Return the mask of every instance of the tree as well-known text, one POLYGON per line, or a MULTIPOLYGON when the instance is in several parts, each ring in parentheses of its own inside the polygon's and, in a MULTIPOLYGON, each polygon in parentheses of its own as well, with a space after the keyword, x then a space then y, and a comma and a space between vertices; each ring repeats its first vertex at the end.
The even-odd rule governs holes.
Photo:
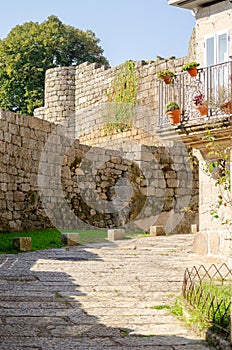
POLYGON ((7 109, 20 113, 29 114, 33 114, 34 109, 43 105, 45 71, 50 68, 65 66, 78 65, 84 62, 98 62, 104 64, 108 64, 107 60, 103 55, 103 51, 99 45, 99 40, 92 31, 88 30, 85 32, 71 26, 64 24, 55 16, 50 16, 48 19, 40 24, 36 22, 28 22, 13 28, 5 39, 0 40, 0 108, 7 109))

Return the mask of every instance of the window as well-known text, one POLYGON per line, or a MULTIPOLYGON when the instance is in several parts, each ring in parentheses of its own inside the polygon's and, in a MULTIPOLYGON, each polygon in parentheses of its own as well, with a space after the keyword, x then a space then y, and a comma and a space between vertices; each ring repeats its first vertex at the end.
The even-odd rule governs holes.
POLYGON ((230 41, 229 29, 228 31, 218 32, 211 35, 205 38, 205 64, 208 68, 207 81, 207 85, 208 95, 212 96, 215 100, 219 98, 223 100, 228 99, 230 88, 230 75, 231 77, 230 69, 229 59, 229 39, 230 41))
POLYGON ((224 31, 226 32, 219 32, 212 35, 208 37, 206 37, 205 42, 205 60, 206 66, 211 66, 217 64, 223 63, 229 61, 229 39, 230 41, 229 31, 224 31))

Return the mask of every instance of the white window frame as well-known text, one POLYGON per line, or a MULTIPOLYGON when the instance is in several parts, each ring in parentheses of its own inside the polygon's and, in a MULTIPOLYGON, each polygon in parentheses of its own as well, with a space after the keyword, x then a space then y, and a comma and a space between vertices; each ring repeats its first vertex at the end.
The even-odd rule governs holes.
POLYGON ((207 39, 213 38, 214 40, 214 65, 219 64, 219 52, 218 48, 219 44, 218 39, 220 35, 225 34, 227 35, 227 59, 223 61, 225 62, 229 61, 230 53, 230 30, 228 29, 226 30, 222 30, 209 35, 205 36, 204 41, 204 45, 205 49, 204 56, 205 66, 207 66, 207 49, 206 51, 207 45, 207 39))

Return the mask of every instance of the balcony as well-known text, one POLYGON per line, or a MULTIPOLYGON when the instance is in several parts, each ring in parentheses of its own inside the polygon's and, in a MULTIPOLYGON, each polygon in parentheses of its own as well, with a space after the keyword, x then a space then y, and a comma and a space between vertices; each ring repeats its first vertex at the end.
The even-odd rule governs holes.
POLYGON ((180 107, 181 111, 181 119, 180 123, 173 127, 176 129, 181 129, 190 127, 194 125, 205 124, 212 122, 229 119, 229 117, 232 113, 232 101, 231 97, 232 87, 232 61, 221 64, 199 69, 196 77, 192 77, 186 72, 178 74, 172 80, 171 84, 165 84, 163 80, 159 80, 159 115, 158 126, 160 130, 173 128, 165 112, 165 105, 171 101, 176 101, 180 107), (203 102, 207 104, 207 108, 204 115, 200 115, 196 105, 200 97, 203 102))
POLYGON ((221 2, 221 0, 168 0, 168 4, 171 5, 183 8, 192 10, 196 10, 201 7, 204 7, 209 6, 216 3, 221 2))

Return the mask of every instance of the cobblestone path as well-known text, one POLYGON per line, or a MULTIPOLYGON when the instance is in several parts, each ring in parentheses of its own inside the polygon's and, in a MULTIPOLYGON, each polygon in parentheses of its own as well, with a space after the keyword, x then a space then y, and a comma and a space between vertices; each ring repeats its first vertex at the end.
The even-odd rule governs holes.
POLYGON ((191 332, 164 308, 153 308, 160 305, 171 305, 181 290, 184 268, 207 263, 203 258, 191 253, 193 235, 177 235, 164 237, 145 237, 111 243, 95 244, 67 249, 57 249, 13 255, 0 255, 0 350, 72 350, 76 349, 87 350, 123 350, 127 349, 140 350, 207 350, 208 348, 203 339, 191 332))

